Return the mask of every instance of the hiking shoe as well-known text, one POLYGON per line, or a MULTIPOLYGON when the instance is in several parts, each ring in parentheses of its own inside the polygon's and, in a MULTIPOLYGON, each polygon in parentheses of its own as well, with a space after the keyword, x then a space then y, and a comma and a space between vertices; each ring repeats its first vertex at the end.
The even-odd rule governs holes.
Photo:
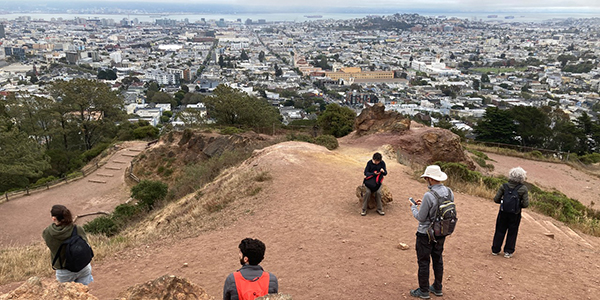
POLYGON ((417 297, 423 299, 430 299, 429 292, 422 292, 420 288, 416 288, 418 289, 410 290, 410 295, 414 297, 417 297))
POLYGON ((505 253, 504 256, 506 258, 510 258, 514 255, 511 253, 505 253))
POLYGON ((497 256, 499 255, 499 252, 492 252, 492 255, 497 256))
POLYGON ((367 212, 366 210, 362 210, 361 215, 362 216, 366 216, 367 212))
POLYGON ((385 216, 385 212, 381 210, 377 210, 377 212, 378 214, 383 216, 384 214, 385 216))
POLYGON ((434 295, 440 297, 438 296, 443 296, 443 294, 442 290, 437 290, 432 286, 434 285, 430 285, 429 287, 429 291, 434 294, 434 295))

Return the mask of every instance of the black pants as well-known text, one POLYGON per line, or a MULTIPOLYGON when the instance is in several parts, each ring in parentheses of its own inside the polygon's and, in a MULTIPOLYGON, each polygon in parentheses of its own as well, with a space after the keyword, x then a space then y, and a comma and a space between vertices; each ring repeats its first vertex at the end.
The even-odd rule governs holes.
POLYGON ((506 236, 506 241, 504 247, 504 253, 513 253, 515 250, 517 236, 521 218, 521 213, 516 214, 499 211, 496 224, 495 232, 493 240, 492 248, 492 252, 499 253, 501 249, 505 236, 506 236))
POLYGON ((434 280, 433 287, 437 290, 442 290, 443 268, 443 259, 442 255, 445 239, 445 237, 436 237, 436 241, 429 241, 428 235, 417 232, 416 235, 416 248, 418 263, 418 276, 419 286, 422 292, 429 293, 429 271, 430 261, 433 261, 434 280))

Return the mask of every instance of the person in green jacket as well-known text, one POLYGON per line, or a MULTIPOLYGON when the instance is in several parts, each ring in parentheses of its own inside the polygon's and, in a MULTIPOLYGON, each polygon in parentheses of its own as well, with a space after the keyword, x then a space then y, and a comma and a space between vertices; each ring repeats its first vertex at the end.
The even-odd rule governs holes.
MULTIPOLYGON (((64 205, 54 205, 51 210, 52 223, 43 231, 42 235, 46 244, 50 250, 51 254, 51 262, 53 261, 62 243, 66 240, 70 238, 75 226, 77 229, 77 234, 82 237, 85 241, 89 243, 85 232, 83 228, 74 224, 71 212, 64 205)), ((87 285, 93 281, 91 263, 78 272, 73 272, 60 267, 65 265, 64 250, 64 246, 60 254, 60 258, 56 261, 52 267, 56 270, 56 278, 60 283, 69 282, 78 282, 87 285)))

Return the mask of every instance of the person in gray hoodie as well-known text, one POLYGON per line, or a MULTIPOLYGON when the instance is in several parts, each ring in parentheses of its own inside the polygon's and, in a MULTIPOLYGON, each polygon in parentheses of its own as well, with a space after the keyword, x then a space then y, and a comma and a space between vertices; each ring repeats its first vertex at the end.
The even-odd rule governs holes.
POLYGON ((432 222, 436 215, 440 204, 441 198, 448 198, 450 201, 454 201, 454 196, 452 191, 441 183, 447 179, 447 174, 441 171, 440 167, 436 165, 429 165, 421 177, 424 178, 428 185, 429 190, 424 194, 423 199, 419 199, 414 203, 411 202, 411 210, 413 215, 419 222, 416 235, 416 251, 418 262, 418 276, 419 288, 410 291, 410 296, 426 299, 430 298, 430 292, 437 296, 443 296, 442 288, 443 270, 443 258, 442 254, 444 249, 445 236, 434 236, 431 226, 432 222), (430 266, 430 262, 433 262, 434 280, 433 285, 429 285, 430 266), (434 194, 435 192, 440 198, 439 200, 434 194))
POLYGON ((508 176, 508 183, 501 186, 494 198, 494 202, 501 204, 500 209, 497 216, 495 232, 492 245, 492 254, 498 256, 506 235, 506 240, 504 246, 504 258, 511 258, 515 250, 517 236, 521 218, 521 209, 529 207, 528 190, 524 183, 526 179, 526 171, 520 167, 510 169, 508 176), (504 208, 505 203, 505 190, 515 191, 519 199, 514 208, 504 208))
MULTIPOLYGON (((74 227, 76 226, 78 235, 82 237, 85 241, 89 243, 84 229, 80 226, 74 224, 71 212, 64 205, 54 205, 51 210, 52 223, 43 231, 42 236, 51 253, 51 261, 54 259, 62 243, 66 240, 70 238, 74 227)), ((60 254, 60 258, 56 261, 52 267, 56 270, 56 278, 60 283, 69 282, 78 282, 87 285, 93 281, 91 263, 78 272, 73 272, 60 267, 65 265, 64 247, 60 254)))
POLYGON ((223 293, 223 300, 254 299, 269 294, 274 294, 278 293, 278 279, 274 274, 264 271, 259 264, 263 259, 266 248, 265 244, 258 239, 246 238, 239 243, 239 255, 242 268, 233 273, 229 274, 224 284, 223 293))

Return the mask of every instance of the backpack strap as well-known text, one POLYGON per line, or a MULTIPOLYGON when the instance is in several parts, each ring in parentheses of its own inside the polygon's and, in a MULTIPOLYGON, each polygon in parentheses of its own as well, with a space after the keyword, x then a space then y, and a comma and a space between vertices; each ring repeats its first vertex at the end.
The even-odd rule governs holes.
POLYGON ((52 262, 52 268, 55 269, 54 266, 54 265, 58 259, 60 267, 62 270, 64 267, 62 260, 59 260, 60 255, 62 250, 70 239, 78 235, 77 233, 77 229, 76 225, 73 225, 73 230, 71 236, 71 237, 64 241, 63 241, 58 249, 56 254, 52 262))

